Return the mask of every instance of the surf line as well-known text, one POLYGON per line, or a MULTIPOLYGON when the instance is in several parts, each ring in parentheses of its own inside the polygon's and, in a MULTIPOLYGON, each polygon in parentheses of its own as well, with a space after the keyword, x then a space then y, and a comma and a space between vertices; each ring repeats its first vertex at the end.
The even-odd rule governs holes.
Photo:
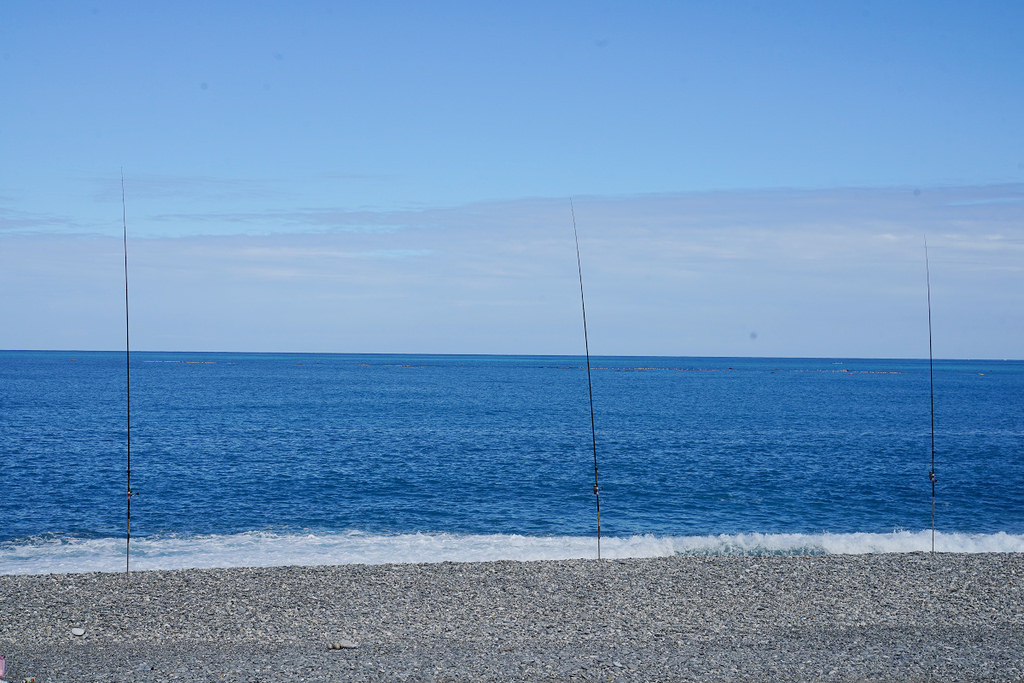
POLYGON ((573 202, 570 197, 570 205, 575 241, 580 288, 587 371, 593 454, 594 480, 593 492, 595 496, 597 520, 597 559, 601 560, 600 492, 598 478, 598 462, 596 440, 596 432, 591 374, 591 366, 589 354, 589 347, 581 262, 578 235, 573 202))
POLYGON ((929 363, 930 397, 931 445, 931 468, 929 474, 929 479, 931 483, 931 514, 932 522, 931 545, 931 553, 935 552, 935 539, 936 517, 935 509, 936 491, 935 458, 936 453, 935 444, 934 380, 933 359, 931 303, 930 290, 930 271, 928 255, 927 237, 924 241, 926 268, 926 280, 928 324, 929 363))
POLYGON ((124 274, 125 288, 125 360, 126 382, 126 424, 127 466, 126 470, 127 484, 126 539, 126 575, 130 572, 131 500, 136 494, 131 489, 131 411, 130 388, 130 337, 129 314, 129 292, 126 208, 124 175, 122 167, 121 174, 123 233, 124 274))

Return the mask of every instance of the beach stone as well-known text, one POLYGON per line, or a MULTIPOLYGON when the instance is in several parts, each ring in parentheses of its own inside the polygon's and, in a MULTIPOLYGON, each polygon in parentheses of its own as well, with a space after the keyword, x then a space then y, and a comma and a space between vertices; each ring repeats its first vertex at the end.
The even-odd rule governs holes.
POLYGON ((354 641, 348 640, 340 640, 329 644, 328 649, 334 650, 351 649, 355 649, 359 646, 354 641))
POLYGON ((75 627, 71 629, 71 635, 78 637, 84 636, 85 632, 84 628, 75 627))

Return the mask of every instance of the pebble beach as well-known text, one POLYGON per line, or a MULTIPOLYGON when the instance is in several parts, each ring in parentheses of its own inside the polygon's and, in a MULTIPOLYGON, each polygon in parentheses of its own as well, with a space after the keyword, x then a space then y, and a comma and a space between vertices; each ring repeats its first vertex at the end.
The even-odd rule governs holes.
POLYGON ((104 573, 0 576, 0 653, 8 662, 8 682, 159 681, 408 681, 1024 680, 1024 554, 908 554, 734 557, 723 556, 634 559, 245 568, 104 573))

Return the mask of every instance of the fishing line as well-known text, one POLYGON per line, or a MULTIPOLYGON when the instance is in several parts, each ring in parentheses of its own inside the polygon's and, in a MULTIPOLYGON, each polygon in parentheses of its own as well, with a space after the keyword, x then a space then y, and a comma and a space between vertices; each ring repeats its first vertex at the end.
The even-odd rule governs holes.
POLYGON ((931 512, 932 518, 931 551, 934 554, 935 544, 935 501, 936 497, 935 454, 935 423, 934 400, 934 382, 933 359, 931 302, 930 295, 930 273, 927 241, 926 236, 924 242, 926 265, 926 284, 928 313, 929 359, 930 399, 931 429, 931 468, 929 474, 929 479, 931 483, 931 512))
POLYGON ((598 475, 598 466, 592 383, 591 376, 591 369, 584 294, 580 253, 573 202, 570 197, 570 204, 576 248, 577 261, 580 286, 587 369, 588 388, 589 396, 594 465, 594 483, 593 492, 595 496, 597 517, 597 558, 601 559, 600 543, 601 539, 600 512, 600 505, 598 475))
POLYGON ((126 471, 127 479, 126 558, 126 575, 130 571, 130 536, 131 500, 134 494, 131 488, 131 440, 130 389, 130 338, 129 313, 128 262, 125 187, 124 177, 122 168, 121 177, 123 224, 123 243, 124 265, 125 295, 125 337, 126 389, 127 447, 127 467, 126 471))

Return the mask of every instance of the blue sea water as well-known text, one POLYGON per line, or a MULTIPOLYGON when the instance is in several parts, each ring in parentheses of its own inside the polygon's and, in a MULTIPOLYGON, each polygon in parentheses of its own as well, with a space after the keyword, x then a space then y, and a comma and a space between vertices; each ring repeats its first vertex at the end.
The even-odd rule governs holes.
MULTIPOLYGON (((583 357, 141 353, 131 354, 131 555, 132 568, 593 557, 596 551, 594 468, 586 368, 583 357)), ((592 359, 603 557, 688 553, 881 552, 931 549, 932 507, 928 360, 904 360, 603 357, 592 359)), ((124 353, 0 351, 0 574, 124 570, 127 515, 127 385, 124 353)), ((936 550, 1024 552, 1024 361, 943 361, 935 361, 936 550)))

